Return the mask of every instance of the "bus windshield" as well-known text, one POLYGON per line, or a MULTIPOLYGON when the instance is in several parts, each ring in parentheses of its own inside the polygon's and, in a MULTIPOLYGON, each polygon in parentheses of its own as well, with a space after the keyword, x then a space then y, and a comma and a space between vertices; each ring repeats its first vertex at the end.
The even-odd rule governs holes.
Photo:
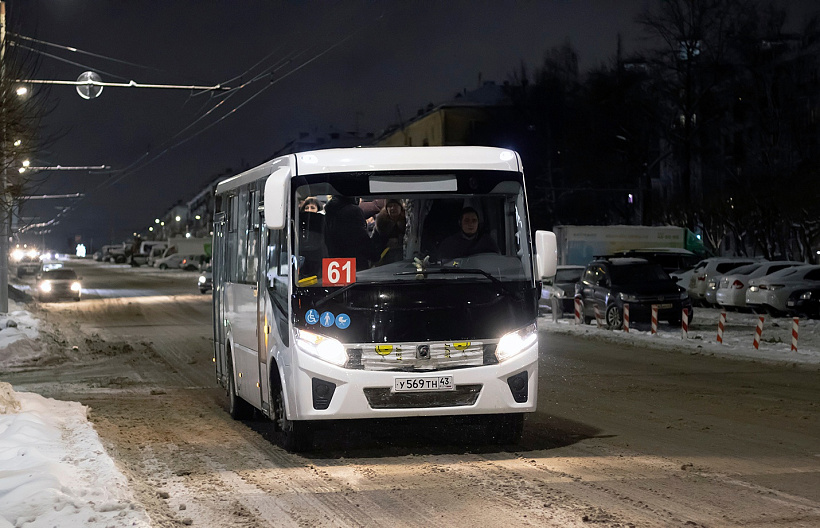
POLYGON ((529 239, 522 175, 514 172, 486 171, 452 171, 448 173, 403 173, 383 175, 378 173, 368 178, 346 174, 325 174, 304 176, 294 180, 293 195, 295 242, 296 288, 334 287, 362 283, 392 283, 404 281, 451 281, 455 278, 478 282, 532 281, 533 266, 530 260, 529 239))

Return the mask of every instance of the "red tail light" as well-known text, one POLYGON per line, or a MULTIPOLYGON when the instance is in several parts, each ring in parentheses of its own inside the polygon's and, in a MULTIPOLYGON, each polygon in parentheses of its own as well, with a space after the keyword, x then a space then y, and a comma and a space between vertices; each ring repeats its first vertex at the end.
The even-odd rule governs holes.
POLYGON ((706 279, 706 277, 704 276, 698 276, 697 279, 699 281, 705 281, 706 279))
POLYGON ((737 280, 735 280, 732 285, 733 288, 737 289, 741 289, 745 286, 744 285, 741 281, 737 280))

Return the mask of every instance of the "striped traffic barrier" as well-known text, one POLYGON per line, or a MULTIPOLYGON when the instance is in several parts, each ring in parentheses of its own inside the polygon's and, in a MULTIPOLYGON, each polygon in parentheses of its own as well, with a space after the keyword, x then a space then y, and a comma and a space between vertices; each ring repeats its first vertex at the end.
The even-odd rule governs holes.
POLYGON ((681 325, 682 335, 682 339, 688 339, 688 334, 689 312, 689 308, 683 308, 682 311, 681 325))
POLYGON ((599 328, 603 326, 603 323, 601 315, 599 306, 596 304, 594 304, 594 313, 596 321, 596 323, 599 328))
POLYGON ((581 324, 581 313, 582 303, 580 298, 575 298, 574 303, 574 307, 575 323, 577 324, 581 324))
POLYGON ((717 339, 717 343, 723 343, 723 334, 725 329, 726 319, 726 312, 722 311, 719 316, 718 327, 717 339))
POLYGON ((624 332, 629 332, 629 304, 624 304, 623 309, 623 328, 624 332))
POLYGON ((792 332, 791 351, 797 351, 798 336, 799 318, 797 317, 793 317, 792 332))
POLYGON ((654 335, 658 333, 658 305, 654 303, 651 307, 651 334, 654 335))
POLYGON ((757 323, 753 344, 755 349, 759 349, 760 340, 761 340, 765 316, 760 316, 757 323))

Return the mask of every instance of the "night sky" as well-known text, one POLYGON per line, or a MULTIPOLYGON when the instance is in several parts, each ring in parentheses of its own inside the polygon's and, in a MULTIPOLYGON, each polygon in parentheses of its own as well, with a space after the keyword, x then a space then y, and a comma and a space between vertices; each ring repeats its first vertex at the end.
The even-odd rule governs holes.
POLYGON ((536 68, 547 49, 569 42, 578 51, 582 72, 614 59, 619 32, 626 52, 641 48, 640 31, 633 19, 648 0, 438 1, 336 1, 314 2, 173 0, 6 0, 10 32, 117 60, 109 60, 40 44, 37 48, 78 65, 43 55, 35 79, 74 80, 87 69, 99 72, 103 81, 193 85, 246 85, 241 90, 219 95, 181 90, 106 88, 98 99, 84 101, 71 86, 54 86, 48 89, 54 110, 43 123, 43 136, 59 135, 57 140, 39 150, 32 163, 39 166, 110 165, 111 173, 51 172, 34 193, 85 193, 83 200, 33 200, 22 211, 33 222, 51 221, 60 210, 71 205, 50 234, 27 241, 66 251, 76 235, 95 249, 105 243, 122 241, 141 231, 178 201, 188 201, 220 173, 235 173, 266 160, 303 132, 323 135, 331 131, 379 132, 403 119, 413 118, 419 108, 448 101, 460 90, 478 88, 479 80, 504 82, 521 63, 536 68))

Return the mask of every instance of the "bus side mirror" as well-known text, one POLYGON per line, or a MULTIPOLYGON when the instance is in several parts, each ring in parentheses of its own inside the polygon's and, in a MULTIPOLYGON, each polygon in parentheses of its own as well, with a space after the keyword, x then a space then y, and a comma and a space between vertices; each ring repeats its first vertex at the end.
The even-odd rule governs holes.
POLYGON ((557 242, 555 234, 549 231, 536 231, 535 235, 537 268, 540 279, 552 277, 556 274, 557 264, 557 242))
POLYGON ((268 228, 274 230, 282 229, 287 225, 286 214, 287 192, 290 173, 289 167, 280 167, 269 176, 266 181, 264 191, 264 214, 265 222, 268 228))

